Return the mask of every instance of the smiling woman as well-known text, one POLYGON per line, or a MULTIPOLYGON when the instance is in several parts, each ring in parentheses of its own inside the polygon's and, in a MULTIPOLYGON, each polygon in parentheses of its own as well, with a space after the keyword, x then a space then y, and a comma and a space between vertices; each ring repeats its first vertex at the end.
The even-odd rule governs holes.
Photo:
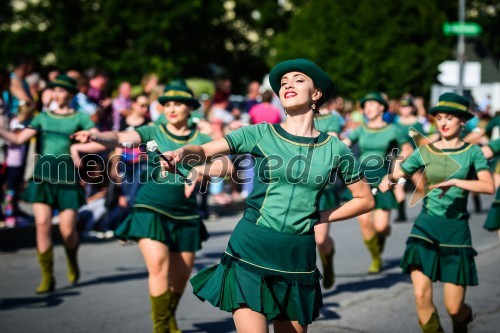
MULTIPOLYGON (((200 298, 225 311, 232 312, 238 332, 267 333, 267 320, 272 320, 276 332, 306 332, 308 324, 318 317, 322 302, 321 289, 319 285, 320 274, 316 266, 316 256, 314 234, 314 225, 344 220, 369 211, 373 206, 373 198, 368 186, 360 181, 358 165, 350 150, 338 139, 316 130, 313 122, 315 110, 333 93, 333 83, 327 74, 311 61, 304 59, 296 59, 283 62, 274 67, 270 74, 271 86, 288 112, 288 116, 283 124, 272 125, 265 123, 247 126, 228 134, 223 138, 201 146, 189 145, 163 154, 174 164, 180 163, 188 156, 194 156, 204 160, 220 154, 251 154, 256 160, 254 187, 247 200, 248 207, 233 233, 219 265, 204 269, 191 279, 194 293, 200 298), (318 211, 318 200, 331 175, 338 173, 354 195, 353 199, 337 209, 318 211)), ((175 168, 164 162, 164 168, 172 172, 175 168)))
POLYGON ((438 104, 430 110, 430 114, 435 115, 437 128, 441 136, 440 140, 420 147, 393 172, 379 187, 383 191, 389 188, 388 182, 400 177, 409 177, 417 171, 422 170, 425 177, 425 196, 421 211, 408 238, 406 249, 400 264, 404 272, 411 276, 414 290, 418 319, 423 332, 442 332, 439 316, 433 302, 433 282, 440 281, 444 283, 444 303, 453 323, 453 332, 468 332, 468 326, 473 319, 472 308, 464 302, 467 287, 477 285, 478 281, 474 256, 478 253, 473 249, 468 220, 467 202, 469 191, 488 194, 493 194, 494 189, 492 177, 488 169, 485 157, 478 146, 463 142, 460 138, 464 122, 474 116, 468 112, 469 102, 467 98, 453 93, 446 93, 440 96, 438 104))
MULTIPOLYGON (((188 182, 181 176, 190 173, 199 177, 223 174, 231 170, 231 163, 224 157, 213 161, 208 169, 205 165, 179 164, 174 172, 162 176, 157 149, 165 150, 176 149, 188 144, 203 144, 211 141, 210 137, 199 132, 197 128, 189 125, 188 121, 192 110, 201 106, 184 80, 175 80, 165 87, 164 94, 157 99, 162 105, 169 123, 142 126, 131 131, 116 132, 105 132, 90 136, 90 133, 83 131, 75 134, 75 138, 81 142, 87 142, 91 139, 104 139, 112 141, 129 142, 135 145, 149 143, 147 162, 147 181, 140 187, 130 213, 115 231, 115 236, 121 239, 137 241, 148 270, 148 280, 154 332, 179 332, 175 318, 175 312, 190 275, 194 262, 195 252, 201 249, 201 244, 209 237, 197 209, 196 196, 193 191, 195 183, 188 182)), ((84 152, 94 152, 106 148, 95 142, 81 144, 74 149, 84 152)), ((199 178, 194 176, 194 182, 199 178)))
POLYGON ((94 133, 94 124, 87 115, 77 112, 72 108, 71 101, 77 91, 76 81, 65 75, 58 75, 55 80, 49 83, 50 87, 54 88, 54 100, 57 105, 57 110, 44 112, 33 118, 28 127, 16 132, 9 132, 0 127, 0 136, 11 142, 18 144, 24 143, 37 134, 41 144, 41 156, 34 168, 34 173, 23 196, 26 201, 32 203, 36 224, 36 234, 38 258, 42 273, 42 280, 35 292, 40 293, 46 293, 55 290, 55 280, 53 274, 53 263, 54 259, 51 232, 53 210, 58 208, 60 218, 59 225, 67 257, 68 272, 67 276, 70 284, 76 284, 81 276, 77 260, 77 253, 79 242, 76 226, 77 209, 85 203, 84 192, 77 179, 74 161, 69 157, 71 142, 69 134, 82 129, 94 133))

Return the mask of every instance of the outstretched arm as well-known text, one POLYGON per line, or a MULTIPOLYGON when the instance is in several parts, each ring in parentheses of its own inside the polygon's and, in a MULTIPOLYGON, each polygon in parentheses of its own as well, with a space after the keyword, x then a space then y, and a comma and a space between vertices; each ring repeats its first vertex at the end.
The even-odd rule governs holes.
POLYGON ((217 157, 221 155, 226 155, 230 153, 230 148, 227 142, 224 138, 221 138, 199 146, 191 145, 187 145, 181 148, 171 151, 164 152, 163 155, 168 159, 170 163, 163 161, 161 161, 164 170, 170 172, 175 172, 175 164, 182 162, 189 164, 191 162, 204 163, 214 157, 217 157))
POLYGON ((91 130, 84 130, 74 133, 72 136, 75 140, 81 143, 87 143, 92 141, 96 141, 108 146, 112 147, 116 146, 116 143, 130 143, 134 145, 137 145, 141 143, 141 137, 138 132, 134 131, 112 132, 113 131, 101 132, 95 132, 91 130))
POLYGON ((29 128, 25 128, 19 131, 20 132, 15 132, 9 131, 3 128, 0 128, 0 137, 1 137, 10 142, 18 145, 22 144, 26 142, 32 137, 36 135, 37 131, 34 129, 29 128))

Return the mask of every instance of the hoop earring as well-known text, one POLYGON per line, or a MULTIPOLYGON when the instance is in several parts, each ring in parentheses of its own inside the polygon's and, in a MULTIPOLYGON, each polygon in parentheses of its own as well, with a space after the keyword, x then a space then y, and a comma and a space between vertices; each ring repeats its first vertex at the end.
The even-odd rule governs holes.
POLYGON ((284 110, 285 115, 288 115, 287 110, 285 107, 284 110))
POLYGON ((316 105, 314 102, 311 107, 312 111, 315 112, 316 110, 316 105))

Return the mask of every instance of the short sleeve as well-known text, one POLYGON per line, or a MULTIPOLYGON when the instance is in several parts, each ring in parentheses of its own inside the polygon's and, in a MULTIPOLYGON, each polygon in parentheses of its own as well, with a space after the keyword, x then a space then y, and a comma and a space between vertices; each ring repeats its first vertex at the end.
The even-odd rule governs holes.
POLYGON ((400 166, 403 172, 408 175, 412 175, 413 174, 420 169, 424 168, 424 162, 421 156, 420 150, 421 148, 416 149, 418 150, 413 151, 413 153, 407 158, 406 158, 400 166))
POLYGON ((81 124, 82 129, 87 130, 94 128, 95 126, 94 122, 92 121, 88 115, 84 114, 80 114, 81 121, 80 125, 81 124))
POLYGON ((35 129, 41 129, 42 124, 41 122, 43 114, 39 114, 33 118, 29 124, 29 126, 35 129))
POLYGON ((228 143, 232 154, 241 154, 250 153, 264 135, 268 129, 270 125, 266 123, 260 123, 262 124, 252 125, 246 126, 239 129, 228 134, 224 137, 228 143))
POLYGON ((360 136, 361 126, 359 126, 353 130, 348 137, 349 140, 353 143, 357 142, 358 141, 360 136))
POLYGON ((357 182, 361 179, 361 171, 359 163, 350 149, 341 141, 339 141, 339 163, 337 169, 337 174, 343 181, 347 185, 357 182))
POLYGON ((156 133, 156 126, 158 125, 144 125, 136 129, 136 130, 139 134, 141 138, 141 142, 145 142, 150 141, 155 139, 156 133))
POLYGON ((396 139, 399 147, 407 143, 409 143, 410 138, 408 134, 409 133, 404 133, 404 130, 401 128, 397 126, 393 125, 395 129, 396 135, 396 139))
POLYGON ((476 173, 483 170, 489 170, 489 166, 488 165, 487 160, 480 148, 476 145, 474 145, 472 155, 472 159, 474 167, 476 173))
POLYGON ((496 156, 500 155, 500 139, 495 139, 497 140, 490 141, 488 144, 489 148, 490 147, 494 154, 496 156))

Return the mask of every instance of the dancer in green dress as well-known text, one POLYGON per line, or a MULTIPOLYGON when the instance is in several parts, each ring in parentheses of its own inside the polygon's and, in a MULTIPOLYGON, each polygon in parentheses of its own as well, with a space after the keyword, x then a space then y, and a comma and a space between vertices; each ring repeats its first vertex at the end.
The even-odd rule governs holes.
POLYGON ((404 273, 411 274, 419 323, 424 333, 443 332, 436 309, 433 303, 433 282, 440 281, 444 282, 444 301, 446 309, 452 319, 454 332, 466 332, 473 317, 471 307, 464 303, 466 288, 478 284, 474 257, 477 253, 472 246, 468 220, 467 203, 469 191, 488 194, 493 194, 494 190, 491 173, 489 172, 485 157, 478 146, 463 142, 460 138, 462 126, 474 115, 468 112, 469 102, 465 97, 452 93, 446 93, 440 96, 438 104, 429 111, 435 116, 437 127, 441 135, 441 139, 433 143, 421 146, 390 175, 379 187, 381 191, 387 190, 395 180, 401 177, 409 178, 416 170, 424 170, 426 195, 423 201, 423 206, 407 241, 407 246, 401 262, 404 273))
MULTIPOLYGON (((412 149, 407 136, 402 134, 398 127, 384 122, 383 115, 389 106, 381 93, 373 92, 362 97, 360 104, 363 109, 367 122, 354 130, 344 142, 349 146, 354 143, 358 143, 361 167, 371 187, 376 189, 382 178, 387 175, 390 165, 391 156, 395 156, 393 150, 399 149, 398 157, 393 161, 397 162, 411 153, 412 149)), ((358 216, 363 240, 372 258, 368 271, 371 275, 379 273, 382 267, 382 253, 384 249, 386 239, 389 235, 391 230, 390 221, 390 210, 397 208, 397 202, 392 190, 385 193, 378 191, 375 196, 376 205, 374 211, 358 216)))
MULTIPOLYGON (((201 247, 201 243, 209 237, 197 209, 196 196, 193 192, 194 184, 189 185, 178 174, 170 173, 163 178, 159 164, 160 155, 148 151, 148 161, 147 182, 140 187, 130 214, 120 225, 115 232, 116 237, 125 240, 133 240, 137 241, 148 270, 148 280, 154 332, 165 332, 176 333, 180 332, 175 319, 175 312, 190 275, 194 262, 195 254, 201 247)), ((76 148, 82 152, 95 152, 105 147, 95 142, 84 143, 93 140, 101 139, 124 143, 128 142, 137 145, 155 140, 160 150, 173 150, 188 144, 203 144, 211 141, 210 137, 201 133, 195 128, 191 128, 188 123, 191 111, 201 106, 189 87, 182 81, 177 80, 166 86, 164 94, 158 98, 168 121, 166 125, 159 124, 139 127, 133 131, 115 132, 105 132, 94 134, 84 131, 74 134, 77 141, 85 142, 76 148)), ((213 161, 211 165, 198 165, 178 164, 178 170, 186 175, 189 171, 194 179, 213 174, 218 176, 231 170, 231 164, 228 158, 224 157, 213 161)))
MULTIPOLYGON (((484 225, 484 229, 491 231, 497 231, 500 239, 500 187, 495 183, 496 191, 496 195, 491 207, 484 225)), ((500 138, 495 140, 491 141, 487 145, 482 147, 482 151, 487 159, 497 158, 498 159, 493 161, 496 163, 494 171, 497 175, 500 174, 500 138)))
MULTIPOLYGON (((237 331, 242 332, 262 333, 267 332, 267 320, 273 320, 274 332, 306 332, 308 324, 318 317, 322 301, 321 289, 319 285, 320 274, 316 267, 316 245, 314 239, 314 225, 344 220, 366 212, 373 208, 373 197, 368 186, 360 181, 358 164, 351 152, 339 139, 316 130, 313 121, 315 111, 332 93, 333 83, 327 74, 315 64, 305 59, 283 61, 274 67, 270 75, 271 86, 279 98, 288 115, 284 123, 272 125, 265 123, 247 126, 230 133, 223 138, 201 146, 190 145, 164 154, 171 162, 177 164, 189 155, 204 159, 221 154, 251 154, 256 158, 254 188, 247 200, 248 207, 233 232, 219 264, 201 271, 191 279, 194 293, 200 298, 225 311, 232 312, 237 331), (353 193, 353 199, 341 206, 330 210, 318 211, 318 200, 332 173, 337 173, 353 193)), ((168 171, 174 170, 162 162, 168 171)))
POLYGON ((68 271, 67 276, 70 283, 74 284, 78 281, 80 274, 77 258, 77 253, 79 241, 76 225, 78 208, 85 204, 85 195, 78 178, 74 163, 69 153, 71 144, 70 135, 74 132, 80 130, 88 130, 95 133, 94 124, 87 115, 76 112, 70 104, 74 96, 78 91, 75 80, 65 75, 59 75, 54 81, 48 84, 54 88, 53 99, 57 104, 58 110, 41 113, 32 120, 29 127, 17 132, 11 132, 4 130, 0 125, 0 136, 16 144, 21 144, 38 134, 41 142, 41 155, 35 166, 33 175, 23 196, 24 201, 32 202, 36 226, 37 253, 42 273, 42 280, 35 292, 44 293, 55 290, 55 280, 53 272, 53 245, 51 237, 52 219, 53 209, 59 210, 59 226, 67 258, 68 271))
MULTIPOLYGON (((416 130, 423 135, 425 135, 425 131, 416 114, 417 110, 411 97, 400 99, 399 108, 399 114, 395 123, 399 128, 401 133, 406 136, 408 141, 414 150, 417 147, 411 134, 410 129, 416 130)), ((407 220, 406 211, 406 195, 404 186, 398 186, 394 188, 394 192, 398 205, 398 216, 393 220, 396 222, 404 222, 407 220)), ((422 175, 421 172, 416 172, 412 178, 413 182, 419 191, 423 191, 423 183, 419 184, 422 175)))
MULTIPOLYGON (((327 289, 332 287, 335 281, 334 262, 333 260, 335 252, 335 244, 332 237, 329 236, 330 224, 326 223, 327 224, 320 224, 315 226, 315 238, 319 253, 320 258, 322 265, 323 279, 322 281, 323 287, 327 289)), ((322 114, 320 109, 320 113, 314 117, 314 125, 317 130, 333 136, 338 137, 341 130, 340 114, 331 114, 329 109, 327 114, 322 114)), ((324 210, 339 207, 339 198, 334 183, 329 183, 325 188, 319 202, 319 209, 324 210)))

